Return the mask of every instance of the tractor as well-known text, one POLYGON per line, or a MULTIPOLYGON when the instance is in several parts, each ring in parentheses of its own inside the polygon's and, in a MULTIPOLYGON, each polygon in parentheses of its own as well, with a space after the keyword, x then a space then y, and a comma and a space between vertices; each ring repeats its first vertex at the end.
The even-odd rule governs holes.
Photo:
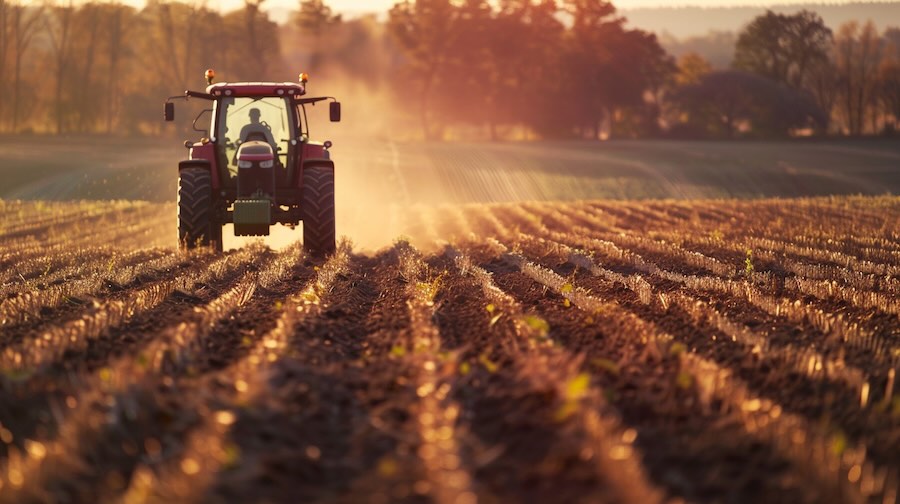
POLYGON ((313 255, 324 256, 336 251, 334 165, 330 155, 331 142, 310 142, 306 107, 329 100, 330 121, 341 121, 341 105, 334 97, 306 97, 307 75, 301 73, 299 82, 271 83, 244 82, 236 83, 214 83, 215 71, 206 70, 206 92, 189 91, 165 100, 165 121, 175 121, 174 100, 206 99, 211 105, 198 114, 193 122, 194 129, 205 134, 199 141, 186 141, 184 145, 189 151, 189 158, 178 163, 178 239, 182 251, 208 246, 222 252, 222 228, 227 223, 233 223, 235 236, 268 236, 272 225, 283 224, 293 228, 303 222, 303 247, 313 255), (197 125, 209 114, 209 129, 197 125))

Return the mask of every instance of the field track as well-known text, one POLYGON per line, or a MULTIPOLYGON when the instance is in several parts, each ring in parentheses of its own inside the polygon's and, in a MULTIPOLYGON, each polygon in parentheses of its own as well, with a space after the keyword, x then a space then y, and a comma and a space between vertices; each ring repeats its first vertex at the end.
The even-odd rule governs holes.
POLYGON ((816 199, 541 203, 453 206, 410 212, 394 246, 363 253, 345 241, 327 261, 307 257, 298 243, 277 251, 256 243, 218 255, 206 251, 183 255, 172 249, 172 207, 146 203, 52 203, 0 201, 0 333, 0 502, 434 502, 438 503, 577 502, 899 502, 900 483, 900 197, 842 197, 816 199))

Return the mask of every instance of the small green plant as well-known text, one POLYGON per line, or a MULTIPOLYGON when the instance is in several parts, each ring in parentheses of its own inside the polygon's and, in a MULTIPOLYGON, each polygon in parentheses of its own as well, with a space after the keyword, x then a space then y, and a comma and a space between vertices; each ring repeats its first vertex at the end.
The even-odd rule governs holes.
POLYGON ((537 316, 533 315, 525 315, 522 319, 525 324, 530 328, 537 333, 538 337, 545 338, 549 333, 550 327, 548 323, 543 319, 537 316))
POLYGON ((580 402, 588 393, 590 386, 591 378, 589 374, 583 372, 566 381, 563 391, 563 401, 554 414, 554 420, 557 422, 564 422, 577 412, 580 406, 580 402))
POLYGON ((443 279, 446 273, 445 271, 430 281, 422 282, 417 282, 416 287, 419 294, 423 297, 427 304, 433 304, 434 301, 443 284, 443 279))
POLYGON ((478 357, 479 363, 490 373, 495 373, 499 368, 498 364, 490 360, 489 356, 485 352, 478 357))
POLYGON ((683 371, 678 373, 676 377, 675 383, 677 387, 684 390, 688 389, 693 385, 694 381, 694 377, 688 372, 683 371))
POLYGON ((746 252, 746 257, 744 263, 744 276, 748 278, 752 277, 755 270, 752 259, 753 255, 752 250, 748 249, 746 252))

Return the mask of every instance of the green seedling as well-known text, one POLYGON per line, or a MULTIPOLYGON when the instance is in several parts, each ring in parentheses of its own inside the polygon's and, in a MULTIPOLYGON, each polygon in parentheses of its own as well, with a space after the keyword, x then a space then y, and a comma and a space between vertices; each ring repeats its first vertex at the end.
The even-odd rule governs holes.
POLYGON ((586 396, 590 387, 590 375, 587 373, 580 373, 566 382, 563 391, 563 402, 553 415, 556 422, 564 422, 578 411, 580 404, 580 400, 586 396))
POLYGON ((538 336, 542 338, 546 338, 549 333, 550 327, 546 320, 534 315, 525 315, 522 319, 525 324, 531 329, 536 332, 538 336))
POLYGON ((837 457, 839 457, 843 454, 847 447, 848 443, 846 436, 842 432, 838 431, 831 438, 829 447, 832 453, 837 457))
POLYGON ((433 303, 442 286, 444 277, 447 272, 443 272, 429 282, 418 282, 416 285, 417 290, 429 305, 433 303))
POLYGON ((693 385, 694 379, 690 373, 682 371, 677 374, 675 382, 678 388, 685 390, 689 389, 693 385))
POLYGON ((490 359, 486 353, 480 355, 478 359, 480 364, 482 364, 487 371, 492 374, 497 372, 499 368, 498 364, 490 360, 490 359))
POLYGON ((744 276, 748 278, 752 277, 755 270, 752 260, 752 250, 748 249, 746 252, 746 257, 744 263, 744 276))
POLYGON ((684 343, 678 342, 674 342, 669 348, 669 353, 673 356, 677 356, 687 351, 687 347, 684 343))

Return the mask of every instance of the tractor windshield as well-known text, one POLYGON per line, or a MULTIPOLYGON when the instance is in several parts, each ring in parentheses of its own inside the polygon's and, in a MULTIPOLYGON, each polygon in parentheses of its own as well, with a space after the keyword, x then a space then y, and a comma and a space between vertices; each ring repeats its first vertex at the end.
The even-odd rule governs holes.
POLYGON ((222 98, 217 111, 218 119, 218 138, 224 138, 225 156, 229 174, 233 177, 237 176, 236 152, 242 143, 250 141, 263 141, 270 144, 277 155, 278 161, 282 166, 287 164, 288 144, 293 135, 291 119, 289 115, 290 105, 285 98, 276 97, 253 98, 249 97, 222 98))

